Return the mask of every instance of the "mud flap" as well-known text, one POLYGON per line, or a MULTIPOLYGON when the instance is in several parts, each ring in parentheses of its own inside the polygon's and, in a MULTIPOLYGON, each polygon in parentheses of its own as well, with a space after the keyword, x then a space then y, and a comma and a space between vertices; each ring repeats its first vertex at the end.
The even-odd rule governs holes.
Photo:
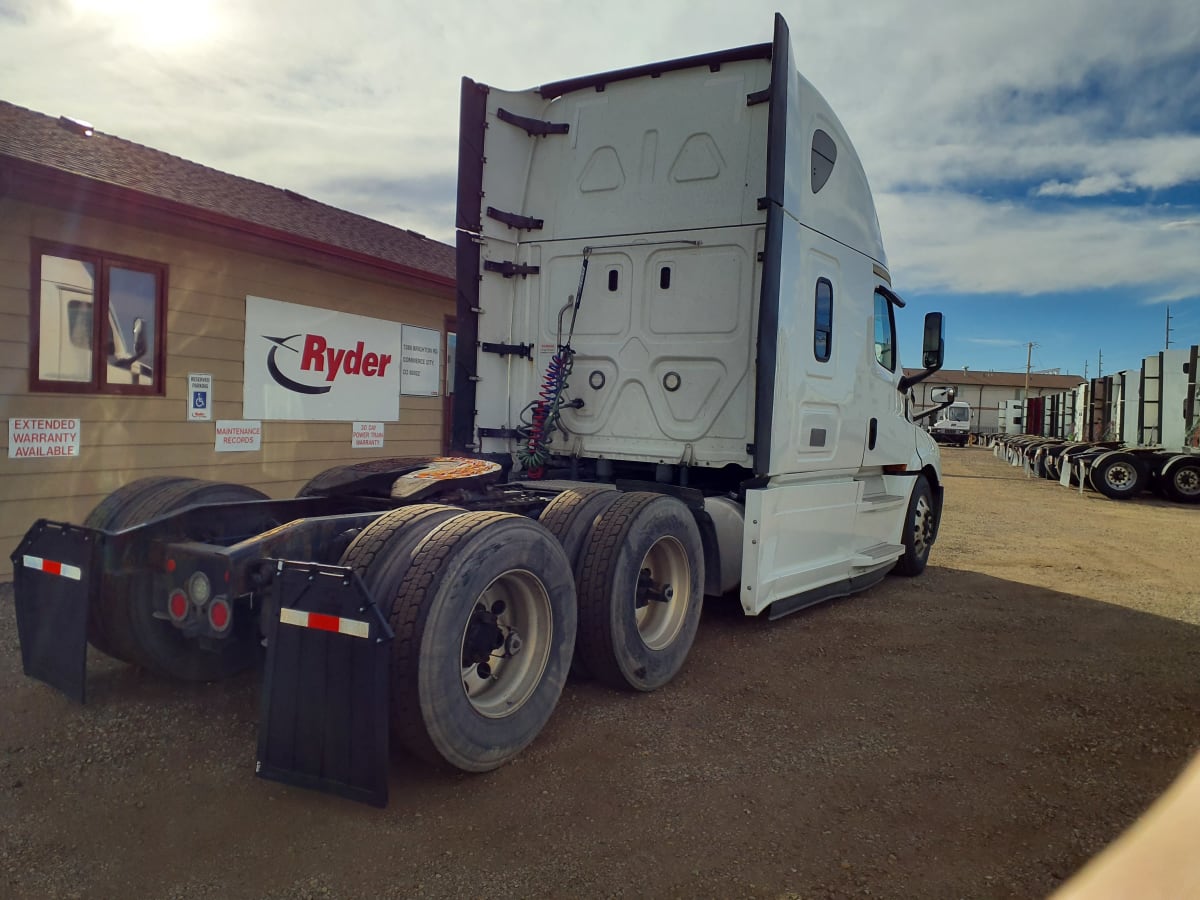
POLYGON ((383 808, 388 802, 388 699, 389 645, 393 633, 357 574, 344 567, 279 561, 273 571, 273 580, 264 619, 268 647, 261 705, 256 773, 264 778, 335 794, 383 808))
POLYGON ((33 524, 13 554, 15 609, 24 673, 55 688, 81 704, 85 702, 88 610, 99 541, 98 534, 90 529, 42 519, 33 524))

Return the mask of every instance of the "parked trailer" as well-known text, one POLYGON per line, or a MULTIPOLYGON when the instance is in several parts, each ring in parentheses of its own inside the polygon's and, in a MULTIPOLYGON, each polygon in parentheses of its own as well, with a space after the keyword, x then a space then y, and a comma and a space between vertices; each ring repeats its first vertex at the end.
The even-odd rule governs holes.
POLYGON ((1127 370, 1102 379, 1093 379, 1088 392, 1094 401, 1088 406, 1091 418, 1084 431, 1112 436, 1113 440, 1067 441, 1043 434, 996 438, 996 451, 1032 473, 1068 484, 1085 485, 1113 499, 1127 499, 1149 489, 1170 500, 1182 503, 1200 503, 1200 410, 1197 403, 1197 374, 1200 346, 1195 345, 1185 350, 1165 351, 1146 357, 1139 370, 1127 370))
POLYGON ((258 774, 384 804, 389 736, 417 757, 469 771, 487 771, 515 757, 546 725, 571 666, 618 690, 651 691, 669 683, 686 661, 706 595, 736 594, 745 614, 773 617, 875 585, 891 571, 914 576, 924 569, 941 520, 942 480, 938 447, 912 420, 908 388, 942 366, 943 316, 926 315, 921 373, 904 376, 894 324, 905 303, 893 291, 871 194, 856 152, 830 107, 794 67, 787 25, 776 17, 774 42, 508 92, 463 80, 458 203, 458 330, 453 438, 461 458, 375 460, 321 472, 292 499, 273 500, 248 487, 173 477, 136 480, 107 497, 80 525, 39 520, 12 555, 24 671, 84 700, 87 646, 175 679, 208 681, 241 671, 266 647, 258 774))

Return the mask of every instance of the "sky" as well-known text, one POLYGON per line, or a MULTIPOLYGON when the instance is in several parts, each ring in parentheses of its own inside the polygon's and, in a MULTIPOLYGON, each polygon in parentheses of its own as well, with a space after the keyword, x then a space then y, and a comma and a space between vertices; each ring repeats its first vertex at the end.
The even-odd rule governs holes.
POLYGON ((923 313, 938 309, 946 313, 947 368, 1003 371, 1052 370, 1088 376, 1133 368, 1165 346, 1168 309, 1173 349, 1200 342, 1200 3, 1195 0, 828 0, 712 2, 708 0, 511 0, 503 5, 453 0, 0 0, 0 98, 43 113, 83 118, 101 131, 453 243, 459 87, 463 74, 505 90, 770 40, 776 10, 788 19, 799 69, 829 100, 856 145, 872 185, 895 289, 907 299, 900 333, 902 362, 917 364, 923 313))

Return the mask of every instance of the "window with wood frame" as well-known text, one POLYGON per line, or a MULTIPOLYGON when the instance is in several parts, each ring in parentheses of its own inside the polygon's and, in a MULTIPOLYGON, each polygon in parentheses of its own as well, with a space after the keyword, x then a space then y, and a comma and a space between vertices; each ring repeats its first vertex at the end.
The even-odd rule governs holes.
POLYGON ((165 382, 165 327, 167 267, 163 264, 67 245, 36 241, 31 246, 30 390, 79 393, 163 395, 165 382))

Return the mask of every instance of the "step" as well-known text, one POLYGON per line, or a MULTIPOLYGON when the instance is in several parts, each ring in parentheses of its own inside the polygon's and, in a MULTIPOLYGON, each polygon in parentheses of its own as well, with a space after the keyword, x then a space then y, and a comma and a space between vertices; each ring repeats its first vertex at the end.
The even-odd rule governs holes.
POLYGON ((880 543, 859 551, 851 559, 852 566, 856 568, 865 568, 874 567, 885 561, 899 557, 905 550, 904 546, 899 544, 880 543))
POLYGON ((875 493, 863 495, 861 503, 861 509, 865 512, 870 512, 893 508, 904 503, 906 499, 904 496, 884 493, 875 493))

